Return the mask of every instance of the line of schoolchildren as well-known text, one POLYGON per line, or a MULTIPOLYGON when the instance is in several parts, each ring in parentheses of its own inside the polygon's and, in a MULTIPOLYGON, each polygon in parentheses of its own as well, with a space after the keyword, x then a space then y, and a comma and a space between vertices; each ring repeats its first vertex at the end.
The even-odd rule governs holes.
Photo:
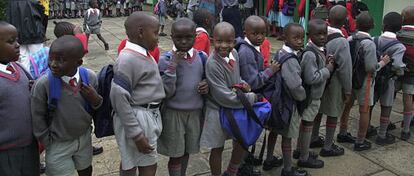
MULTIPOLYGON (((298 158, 298 166, 308 168, 322 168, 324 164, 309 148, 323 147, 319 154, 324 157, 344 155, 344 149, 334 144, 334 134, 338 118, 342 115, 340 131, 337 142, 353 142, 355 151, 368 150, 371 144, 364 139, 369 122, 369 109, 373 104, 373 98, 376 73, 389 66, 400 73, 406 63, 406 73, 401 78, 404 106, 404 117, 401 138, 406 141, 410 136, 410 124, 412 117, 412 100, 414 82, 411 74, 414 61, 413 45, 414 41, 414 6, 405 7, 401 15, 394 12, 387 14, 383 22, 383 34, 373 43, 368 33, 373 26, 372 17, 367 13, 361 13, 357 18, 358 32, 347 40, 340 30, 347 16, 345 6, 335 6, 330 9, 329 26, 322 20, 310 20, 308 33, 310 40, 302 52, 305 31, 301 25, 294 23, 287 24, 284 29, 284 44, 266 69, 260 47, 265 39, 266 23, 261 17, 253 16, 246 19, 244 32, 246 37, 238 40, 238 52, 235 48, 235 30, 229 23, 223 22, 216 25, 213 31, 214 51, 205 54, 205 36, 210 17, 199 11, 195 14, 197 24, 186 18, 180 18, 172 24, 171 35, 174 44, 171 50, 161 56, 158 64, 148 52, 157 47, 159 26, 157 18, 141 12, 132 13, 124 23, 128 40, 119 55, 114 66, 114 77, 111 87, 110 99, 115 113, 113 118, 115 136, 121 156, 120 176, 136 175, 137 169, 140 175, 156 175, 158 153, 170 157, 168 168, 170 176, 185 175, 190 154, 198 153, 200 147, 212 149, 209 162, 212 175, 236 175, 246 153, 242 146, 234 140, 230 161, 226 170, 222 173, 222 156, 225 141, 230 138, 221 127, 219 116, 219 107, 236 108, 243 107, 232 87, 237 84, 243 89, 249 102, 262 101, 264 95, 262 89, 276 75, 281 76, 285 93, 282 97, 291 102, 284 116, 271 119, 268 152, 264 167, 268 170, 283 164, 282 175, 309 175, 306 171, 293 167, 292 158, 298 158), (358 99, 360 115, 359 131, 356 139, 346 132, 347 112, 345 106, 352 104, 354 99, 358 99), (353 68, 350 43, 354 40, 359 40, 359 61, 363 63, 362 82, 355 81, 356 74, 353 68), (272 156, 278 134, 282 136, 282 159, 272 156), (328 115, 325 139, 318 136, 322 114, 328 115), (380 48, 397 39, 397 32, 401 42, 387 47, 378 61, 376 45, 380 48), (297 150, 292 154, 292 141, 298 137, 297 150), (287 118, 287 124, 271 124, 285 120, 277 118, 287 118), (355 83, 362 84, 356 88, 355 83)), ((84 47, 79 39, 72 35, 65 35, 53 41, 49 53, 49 71, 32 85, 29 74, 16 62, 19 55, 19 45, 17 41, 17 29, 5 22, 0 22, 0 75, 2 83, 0 89, 1 102, 0 168, 0 175, 37 175, 39 163, 36 138, 46 147, 47 175, 73 175, 76 170, 79 175, 92 175, 91 112, 101 106, 103 98, 96 92, 97 82, 96 74, 83 66, 84 47)), ((393 143, 393 137, 386 133, 396 88, 393 83, 396 79, 395 74, 387 83, 386 90, 380 94, 381 110, 380 127, 376 143, 382 145, 393 143)))
MULTIPOLYGON (((50 0, 49 5, 49 9, 50 15, 49 19, 53 19, 58 18, 58 19, 67 18, 79 18, 84 17, 85 13, 90 6, 89 4, 90 0, 50 0)), ((123 15, 127 16, 133 12, 142 10, 143 0, 99 0, 99 8, 102 12, 104 17, 111 17, 115 16, 119 17, 123 15)))

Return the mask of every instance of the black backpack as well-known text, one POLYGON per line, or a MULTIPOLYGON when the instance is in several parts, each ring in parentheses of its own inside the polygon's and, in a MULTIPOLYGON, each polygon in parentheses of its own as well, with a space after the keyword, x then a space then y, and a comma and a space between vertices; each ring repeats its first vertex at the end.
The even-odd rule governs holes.
MULTIPOLYGON (((394 70, 393 72, 392 65, 393 59, 391 58, 391 62, 386 65, 381 69, 378 71, 375 79, 374 98, 375 101, 378 101, 380 97, 383 93, 388 87, 388 82, 392 77, 396 76, 394 70)), ((386 50, 391 47, 402 42, 395 40, 394 40, 385 44, 380 45, 379 42, 379 37, 375 37, 374 40, 377 49, 376 54, 377 52, 377 60, 380 61, 381 57, 382 56, 386 54, 390 55, 391 56, 390 53, 386 53, 386 50)))
POLYGON ((355 89, 360 89, 363 85, 365 78, 367 74, 365 69, 364 54, 363 48, 361 46, 361 42, 364 40, 371 40, 371 38, 367 37, 359 37, 355 35, 352 36, 352 41, 349 42, 350 46, 350 50, 352 62, 352 87, 355 89))
POLYGON ((96 137, 99 138, 114 135, 113 122, 113 108, 109 97, 111 89, 112 80, 117 84, 129 92, 131 92, 131 88, 128 82, 124 81, 126 79, 119 76, 114 76, 113 64, 108 64, 102 68, 98 75, 98 88, 97 93, 103 97, 103 101, 101 106, 95 112, 93 116, 94 126, 95 126, 94 131, 96 137))

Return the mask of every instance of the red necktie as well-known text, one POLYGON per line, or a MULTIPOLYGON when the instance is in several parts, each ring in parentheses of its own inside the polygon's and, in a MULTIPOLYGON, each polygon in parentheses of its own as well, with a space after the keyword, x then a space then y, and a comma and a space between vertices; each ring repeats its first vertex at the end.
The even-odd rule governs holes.
POLYGON ((72 78, 71 80, 70 78, 69 84, 71 87, 76 88, 76 78, 72 78))
POLYGON ((11 72, 13 75, 15 73, 15 69, 10 65, 7 65, 6 70, 11 72))
POLYGON ((230 68, 234 68, 235 61, 231 59, 230 58, 228 64, 232 67, 230 68))

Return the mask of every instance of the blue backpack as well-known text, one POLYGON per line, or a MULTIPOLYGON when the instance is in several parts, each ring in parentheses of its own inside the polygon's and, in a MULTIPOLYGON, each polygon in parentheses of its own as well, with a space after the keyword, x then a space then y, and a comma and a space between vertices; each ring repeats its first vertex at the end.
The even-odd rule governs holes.
MULTIPOLYGON (((268 84, 264 88, 263 94, 266 99, 270 101, 272 108, 271 116, 268 122, 269 127, 279 129, 283 129, 289 126, 290 122, 293 112, 293 108, 296 103, 296 101, 292 98, 287 90, 286 86, 282 77, 281 72, 277 72, 268 80, 268 84)), ((289 53, 281 57, 279 55, 278 51, 273 60, 277 61, 281 65, 289 59, 299 59, 295 54, 289 53)))
POLYGON ((248 152, 248 147, 256 143, 257 140, 260 136, 264 128, 264 124, 269 117, 271 111, 271 107, 270 103, 266 102, 257 102, 252 105, 247 99, 244 93, 239 89, 235 87, 237 96, 245 108, 233 109, 221 107, 220 110, 220 117, 221 127, 248 152))
POLYGON ((45 47, 43 48, 28 57, 30 62, 30 67, 28 71, 30 71, 30 73, 35 80, 39 78, 49 70, 48 66, 49 48, 45 47))

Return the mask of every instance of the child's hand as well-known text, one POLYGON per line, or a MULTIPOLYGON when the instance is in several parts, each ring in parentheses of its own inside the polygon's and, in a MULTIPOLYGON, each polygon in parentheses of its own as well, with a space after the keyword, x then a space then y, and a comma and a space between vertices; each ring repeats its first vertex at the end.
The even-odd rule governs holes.
POLYGON ((176 50, 173 54, 173 58, 176 63, 177 63, 181 60, 182 60, 187 56, 187 52, 177 51, 176 50))
POLYGON ((82 28, 80 26, 76 26, 73 30, 74 35, 78 34, 83 33, 82 28))
POLYGON ((209 88, 207 83, 206 80, 202 80, 198 85, 197 90, 198 88, 198 93, 202 95, 204 95, 208 93, 209 92, 209 88))
POLYGON ((249 84, 245 83, 241 83, 243 93, 244 92, 251 92, 251 88, 249 84))
POLYGON ((149 145, 148 139, 145 136, 140 139, 135 141, 135 144, 138 149, 138 151, 142 153, 147 154, 151 153, 154 149, 154 148, 149 145))
POLYGON ((273 73, 275 73, 279 71, 280 70, 280 66, 282 66, 277 62, 273 62, 272 64, 271 62, 270 68, 272 69, 273 73))
POLYGON ((326 64, 329 64, 330 62, 334 63, 334 56, 332 55, 328 55, 326 58, 326 64))
POLYGON ((385 64, 385 65, 389 63, 391 61, 391 57, 390 59, 389 55, 385 55, 381 57, 381 59, 385 64))
POLYGON ((92 106, 96 107, 97 106, 101 103, 102 99, 102 98, 91 85, 87 85, 82 82, 81 83, 81 89, 80 91, 82 95, 88 102, 92 104, 92 106))

